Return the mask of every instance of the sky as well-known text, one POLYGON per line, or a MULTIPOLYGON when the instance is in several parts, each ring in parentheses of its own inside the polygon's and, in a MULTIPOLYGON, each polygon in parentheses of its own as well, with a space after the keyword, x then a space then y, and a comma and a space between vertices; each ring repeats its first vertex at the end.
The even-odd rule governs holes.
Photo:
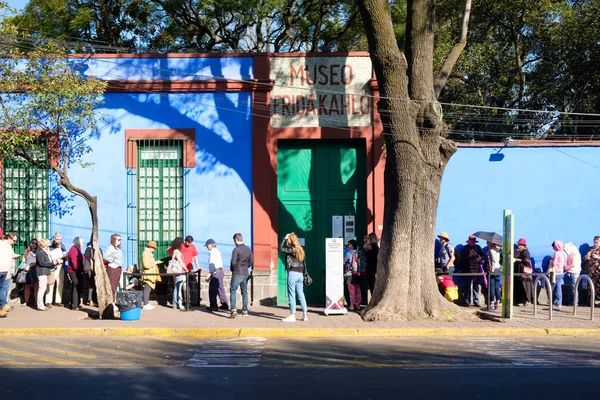
POLYGON ((27 4, 28 0, 3 0, 7 3, 12 7, 18 10, 19 10, 23 9, 26 4, 27 4))

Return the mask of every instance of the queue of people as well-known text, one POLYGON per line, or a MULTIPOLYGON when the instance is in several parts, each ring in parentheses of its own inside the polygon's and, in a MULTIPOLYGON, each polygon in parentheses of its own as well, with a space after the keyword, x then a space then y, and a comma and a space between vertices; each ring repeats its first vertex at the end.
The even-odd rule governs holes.
MULTIPOLYGON (((17 240, 16 234, 8 234, 6 240, 0 240, 0 307, 5 315, 11 310, 6 301, 11 275, 2 271, 10 271, 13 259, 20 259, 19 271, 24 278, 18 283, 23 292, 23 305, 29 305, 40 311, 46 311, 56 305, 79 311, 85 306, 95 306, 95 278, 92 269, 93 250, 90 242, 85 245, 83 237, 75 237, 68 251, 58 231, 51 239, 32 239, 23 255, 14 254, 12 246, 17 240)), ((241 316, 248 316, 248 284, 254 261, 251 249, 244 244, 242 233, 236 233, 233 237, 234 246, 230 266, 232 274, 228 300, 223 281, 224 268, 222 255, 214 239, 208 239, 205 244, 208 251, 208 273, 206 279, 209 284, 209 311, 228 310, 230 318, 236 318, 238 314, 236 296, 239 288, 242 300, 241 316)), ((141 255, 141 269, 131 265, 124 270, 124 257, 121 246, 122 240, 120 234, 113 234, 107 247, 101 253, 114 301, 118 290, 140 289, 143 293, 143 310, 148 311, 156 308, 150 302, 151 295, 164 276, 159 266, 164 261, 155 259, 155 253, 158 249, 157 241, 147 241, 141 255)), ((372 294, 375 285, 379 247, 379 239, 374 232, 364 237, 362 250, 356 240, 349 240, 344 253, 344 262, 346 294, 350 310, 360 311, 363 297, 361 287, 364 282, 372 294)), ((306 299, 304 295, 304 273, 306 266, 306 254, 295 233, 288 233, 279 247, 286 255, 287 282, 290 315, 282 320, 286 322, 296 322, 296 303, 299 302, 302 312, 302 320, 308 320, 306 299)), ((173 273, 174 287, 170 305, 174 309, 184 309, 185 273, 200 269, 193 237, 188 235, 184 240, 179 237, 174 239, 167 251, 170 257, 168 271, 173 273)))
MULTIPOLYGON (((29 305, 40 311, 46 311, 57 305, 80 311, 83 305, 94 306, 94 276, 91 270, 91 262, 93 255, 90 242, 86 249, 82 237, 76 237, 68 253, 62 241, 62 235, 57 232, 51 241, 47 239, 32 239, 23 255, 15 254, 12 247, 18 239, 16 234, 10 233, 0 239, 0 309, 3 317, 12 309, 7 300, 12 280, 13 259, 20 259, 19 272, 23 279, 16 281, 23 293, 23 305, 29 305)), ((239 287, 242 295, 242 316, 248 316, 248 283, 254 260, 251 249, 243 243, 242 233, 236 233, 233 237, 235 247, 232 253, 230 269, 233 273, 230 288, 230 301, 227 300, 223 282, 223 261, 214 239, 208 239, 205 245, 209 252, 207 281, 209 282, 210 302, 209 311, 216 311, 216 298, 218 292, 221 302, 221 308, 230 311, 230 319, 238 316, 236 308, 236 295, 239 287)), ((141 255, 141 271, 131 266, 123 271, 124 259, 121 247, 122 237, 118 234, 112 234, 108 248, 101 252, 111 289, 114 302, 117 290, 141 289, 143 293, 143 310, 151 310, 155 308, 150 302, 151 292, 156 289, 156 284, 162 281, 164 275, 159 268, 163 260, 155 260, 154 253, 158 248, 156 241, 148 241, 141 255), (123 272, 127 272, 125 283, 123 285, 123 272), (141 275, 141 280, 134 276, 141 275)), ((189 235, 184 240, 178 237, 173 240, 167 251, 171 258, 168 269, 169 273, 173 274, 174 286, 171 302, 172 309, 184 309, 185 273, 200 269, 193 237, 189 235)))
MULTIPOLYGON (((534 290, 541 291, 541 285, 535 288, 533 282, 535 273, 546 273, 551 286, 554 311, 560 311, 565 302, 563 298, 563 286, 568 282, 566 305, 573 305, 576 282, 580 275, 585 271, 592 281, 596 290, 596 298, 589 301, 599 300, 600 278, 600 236, 595 236, 594 246, 589 248, 582 259, 579 249, 571 242, 564 244, 558 239, 551 243, 553 254, 542 263, 542 267, 536 267, 532 258, 525 238, 520 238, 515 245, 513 270, 515 277, 513 297, 515 306, 527 306, 533 303, 534 290)), ((489 288, 490 298, 486 300, 492 310, 500 306, 502 299, 502 253, 500 244, 488 241, 484 250, 478 244, 478 238, 473 235, 469 236, 464 246, 457 248, 451 244, 448 233, 442 232, 438 237, 440 245, 436 255, 436 271, 440 292, 447 297, 448 279, 439 277, 451 273, 453 283, 458 287, 459 297, 455 300, 459 305, 480 307, 479 294, 481 289, 489 288), (469 276, 460 276, 465 273, 474 274, 469 276), (487 280, 489 272, 489 283, 487 280)), ((486 295, 488 290, 481 290, 486 295)))

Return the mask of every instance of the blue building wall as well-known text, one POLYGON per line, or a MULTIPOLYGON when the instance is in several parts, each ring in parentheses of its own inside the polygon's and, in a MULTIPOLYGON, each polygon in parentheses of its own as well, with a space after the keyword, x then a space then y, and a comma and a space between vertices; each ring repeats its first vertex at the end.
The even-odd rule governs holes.
POLYGON ((557 239, 566 242, 572 242, 582 250, 593 243, 593 237, 600 234, 600 214, 597 209, 599 197, 596 185, 600 168, 600 147, 546 147, 536 148, 526 147, 504 148, 500 152, 504 157, 494 155, 500 149, 460 147, 448 164, 443 178, 437 220, 437 232, 447 231, 454 245, 464 244, 469 234, 478 231, 495 231, 502 234, 503 225, 502 218, 504 209, 511 209, 515 217, 514 232, 516 240, 521 237, 526 237, 531 254, 539 265, 545 256, 554 254, 550 244, 557 239))
MULTIPOLYGON (((93 150, 86 159, 94 165, 86 169, 74 168, 69 172, 72 182, 97 196, 100 222, 100 240, 103 248, 108 245, 111 233, 118 233, 127 238, 127 171, 125 167, 125 129, 192 128, 196 130, 196 167, 188 172, 186 198, 190 201, 187 224, 189 228, 184 234, 191 234, 200 252, 199 260, 205 267, 208 254, 203 246, 205 239, 213 238, 222 250, 225 263, 227 262, 233 246, 231 237, 236 232, 242 232, 250 245, 252 229, 251 219, 252 199, 251 93, 107 93, 104 98, 105 104, 98 111, 106 116, 98 132, 92 132, 89 143, 93 150)), ((251 58, 235 58, 137 59, 126 58, 122 59, 90 59, 84 73, 106 79, 187 79, 205 79, 209 78, 250 79, 252 72, 251 58)), ((91 231, 89 211, 84 201, 76 197, 73 212, 62 217, 51 215, 51 232, 60 231, 65 241, 70 242, 76 236, 89 238, 91 231)), ((124 254, 135 252, 131 245, 123 240, 124 254)))

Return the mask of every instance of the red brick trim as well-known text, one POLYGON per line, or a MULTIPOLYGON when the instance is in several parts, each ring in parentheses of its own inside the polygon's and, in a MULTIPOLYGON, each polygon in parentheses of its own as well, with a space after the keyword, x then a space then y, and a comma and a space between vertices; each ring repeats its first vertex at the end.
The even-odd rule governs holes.
POLYGON ((184 168, 193 168, 196 166, 195 161, 195 129, 191 128, 180 128, 178 129, 125 129, 125 144, 126 148, 125 155, 125 162, 126 168, 137 168, 137 163, 138 141, 143 140, 184 140, 183 163, 184 168))
MULTIPOLYGON (((277 249, 277 238, 273 228, 276 224, 277 201, 273 202, 272 192, 276 190, 276 172, 270 164, 269 140, 270 108, 270 92, 252 92, 252 157, 253 161, 252 178, 253 182, 252 215, 252 239, 255 263, 255 269, 260 270, 269 270, 272 262, 276 265, 277 249)), ((254 56, 254 73, 257 79, 268 79, 270 72, 270 58, 267 54, 254 56)))
POLYGON ((107 92, 159 92, 164 93, 217 92, 243 92, 266 91, 271 91, 274 81, 267 79, 259 80, 255 79, 247 80, 219 79, 211 80, 164 80, 144 81, 114 80, 108 81, 107 92))

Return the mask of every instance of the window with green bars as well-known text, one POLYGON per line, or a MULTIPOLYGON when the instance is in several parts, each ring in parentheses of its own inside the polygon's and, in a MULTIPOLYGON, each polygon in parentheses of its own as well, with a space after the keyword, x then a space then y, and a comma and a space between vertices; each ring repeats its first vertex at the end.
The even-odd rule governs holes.
POLYGON ((177 140, 144 140, 138 142, 137 201, 137 230, 138 256, 140 256, 147 241, 152 240, 157 242, 158 248, 154 258, 159 259, 167 256, 166 251, 173 239, 177 237, 183 237, 184 212, 184 190, 183 141, 177 140))
MULTIPOLYGON (((15 253, 22 254, 28 246, 30 240, 34 238, 40 239, 49 237, 49 212, 48 208, 49 186, 49 171, 34 167, 23 161, 5 161, 2 171, 3 185, 3 218, 5 232, 16 232, 19 238, 14 247, 15 253)), ((48 157, 44 153, 43 157, 48 157)))

